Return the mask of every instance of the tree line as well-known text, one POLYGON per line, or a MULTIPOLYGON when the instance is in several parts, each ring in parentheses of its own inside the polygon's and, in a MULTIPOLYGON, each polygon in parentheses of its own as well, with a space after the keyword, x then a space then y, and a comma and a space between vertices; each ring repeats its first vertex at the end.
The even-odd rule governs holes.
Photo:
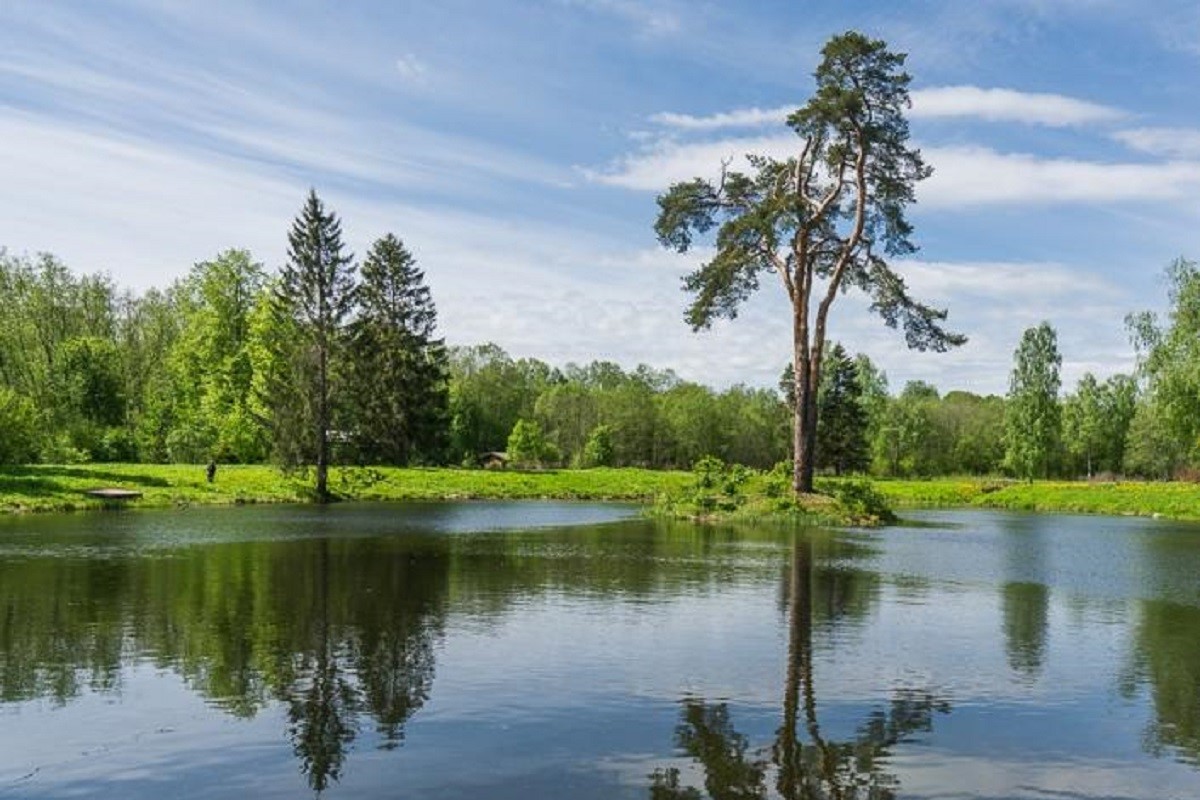
MULTIPOLYGON (((436 308, 416 259, 394 234, 379 239, 359 265, 342 245, 340 222, 312 192, 291 228, 288 263, 274 276, 244 250, 226 250, 167 287, 138 294, 118 288, 106 275, 77 275, 52 256, 0 256, 0 463, 115 461, 314 464, 477 465, 480 455, 497 450, 518 464, 568 467, 623 466, 687 468, 705 455, 764 469, 792 456, 795 373, 789 363, 777 388, 731 387, 719 391, 644 364, 630 370, 608 361, 555 366, 533 358, 515 358, 494 344, 448 348, 436 333, 436 308)), ((1105 473, 1167 478, 1200 467, 1200 269, 1183 258, 1169 267, 1171 311, 1163 318, 1135 313, 1126 320, 1139 355, 1137 374, 1098 379, 1089 373, 1063 395, 1057 336, 1046 322, 1026 332, 1016 352, 1008 396, 983 396, 912 381, 894 391, 882 370, 863 354, 851 355, 837 341, 826 345, 816 401, 819 409, 814 467, 826 473, 913 477, 953 474, 1078 477, 1105 473)))

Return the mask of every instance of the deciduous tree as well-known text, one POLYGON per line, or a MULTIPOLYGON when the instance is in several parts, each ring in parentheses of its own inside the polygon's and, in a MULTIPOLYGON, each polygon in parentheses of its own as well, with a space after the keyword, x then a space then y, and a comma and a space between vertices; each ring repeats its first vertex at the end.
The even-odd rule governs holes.
POLYGON ((1034 477, 1048 477, 1061 434, 1061 412, 1059 400, 1061 356, 1058 350, 1056 331, 1047 321, 1025 331, 1015 353, 1005 418, 1006 438, 1006 461, 1009 469, 1019 476, 1032 481, 1034 477))

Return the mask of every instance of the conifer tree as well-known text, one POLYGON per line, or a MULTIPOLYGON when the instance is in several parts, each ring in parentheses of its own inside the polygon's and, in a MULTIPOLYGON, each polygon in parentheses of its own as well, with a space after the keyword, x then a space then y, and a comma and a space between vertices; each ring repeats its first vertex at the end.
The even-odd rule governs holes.
POLYGON ((818 393, 817 468, 832 469, 837 474, 865 470, 869 463, 867 433, 868 420, 862 401, 862 391, 856 363, 849 357, 840 343, 835 343, 825 356, 826 363, 818 393))
MULTIPOLYGON (((293 453, 305 459, 314 459, 316 467, 316 498, 323 503, 328 500, 328 467, 331 459, 330 438, 335 416, 335 378, 343 357, 346 319, 353 309, 356 298, 352 257, 343 246, 340 220, 326 208, 313 189, 289 232, 288 260, 279 275, 278 298, 285 314, 291 318, 297 336, 292 367, 292 387, 303 400, 303 423, 312 433, 311 445, 293 453)), ((276 436, 289 436, 286 426, 276 425, 276 436)))
POLYGON ((351 428, 358 456, 366 462, 396 464, 440 462, 444 458, 448 432, 448 359, 443 340, 435 336, 436 312, 432 297, 415 260, 398 238, 390 234, 375 242, 361 267, 360 304, 356 320, 351 325, 349 372, 350 378, 351 428))

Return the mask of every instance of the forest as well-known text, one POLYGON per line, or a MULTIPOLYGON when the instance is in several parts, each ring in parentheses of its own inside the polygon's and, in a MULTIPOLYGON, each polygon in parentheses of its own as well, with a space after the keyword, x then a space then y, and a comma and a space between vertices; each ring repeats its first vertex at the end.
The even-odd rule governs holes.
MULTIPOLYGON (((103 274, 79 275, 49 253, 30 256, 0 253, 0 463, 313 463, 318 448, 315 419, 323 395, 328 401, 329 463, 478 466, 481 453, 506 452, 513 466, 687 468, 706 455, 764 470, 790 457, 791 368, 782 366, 779 386, 712 388, 643 364, 630 369, 608 361, 558 365, 511 355, 493 343, 448 348, 437 334, 435 305, 417 260, 394 235, 377 241, 359 266, 346 256, 337 276, 275 275, 244 250, 225 250, 166 287, 133 294, 103 274), (313 282, 326 277, 341 308, 303 308, 313 282), (323 394, 314 349, 328 352, 323 394)), ((1008 396, 984 396, 914 381, 895 388, 871 358, 829 343, 819 393, 818 469, 824 473, 903 477, 954 475, 1191 477, 1200 463, 1200 269, 1182 258, 1168 267, 1170 312, 1163 318, 1137 312, 1124 320, 1139 356, 1136 375, 1085 376, 1066 392, 1060 384, 1061 355, 1050 324, 1027 330, 1015 354, 1008 396)), ((324 225, 340 253, 340 221, 312 194, 292 233, 292 262, 302 261, 305 227, 324 225)))

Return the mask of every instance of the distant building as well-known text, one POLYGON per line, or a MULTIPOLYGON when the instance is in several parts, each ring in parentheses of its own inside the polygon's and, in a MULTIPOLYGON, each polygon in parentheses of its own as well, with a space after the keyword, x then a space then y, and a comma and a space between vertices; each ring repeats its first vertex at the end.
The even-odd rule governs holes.
POLYGON ((478 462, 481 467, 487 469, 500 469, 507 466, 509 459, 506 452, 492 451, 478 454, 478 462))

